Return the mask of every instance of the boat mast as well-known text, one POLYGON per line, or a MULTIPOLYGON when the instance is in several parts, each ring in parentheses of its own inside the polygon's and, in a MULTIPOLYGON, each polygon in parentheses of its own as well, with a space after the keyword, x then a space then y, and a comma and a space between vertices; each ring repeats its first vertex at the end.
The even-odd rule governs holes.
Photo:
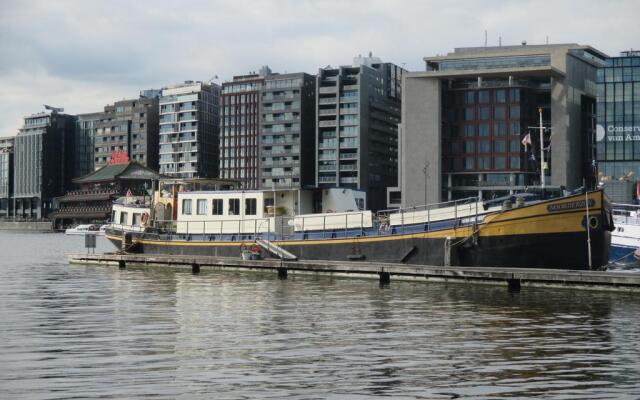
POLYGON ((544 130, 542 116, 542 107, 539 107, 539 121, 540 143, 540 159, 541 165, 540 169, 541 187, 544 193, 545 185, 545 170, 544 147, 544 136, 543 134, 544 130))

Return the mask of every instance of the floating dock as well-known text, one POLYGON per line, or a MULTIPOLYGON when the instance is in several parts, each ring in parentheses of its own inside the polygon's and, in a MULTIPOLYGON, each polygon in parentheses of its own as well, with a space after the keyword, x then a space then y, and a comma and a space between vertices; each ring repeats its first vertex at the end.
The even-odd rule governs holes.
POLYGON ((270 272, 276 273, 280 279, 286 279, 289 274, 314 274, 377 279, 381 285, 389 285, 393 280, 457 283, 503 285, 512 290, 518 290, 524 287, 556 287, 589 290, 600 290, 640 292, 640 273, 632 273, 605 271, 586 271, 545 269, 467 267, 450 267, 368 262, 364 261, 338 262, 312 260, 308 261, 290 261, 277 259, 257 260, 245 260, 238 258, 198 256, 180 256, 106 253, 102 254, 68 254, 67 259, 72 264, 118 266, 121 270, 128 267, 185 268, 196 274, 203 270, 224 270, 270 272))

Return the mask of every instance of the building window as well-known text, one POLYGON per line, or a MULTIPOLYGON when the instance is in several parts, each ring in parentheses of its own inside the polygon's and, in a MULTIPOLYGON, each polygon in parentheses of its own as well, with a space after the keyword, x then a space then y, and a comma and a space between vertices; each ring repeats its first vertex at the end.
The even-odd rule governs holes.
POLYGON ((212 202, 212 215, 223 215, 223 200, 221 199, 213 199, 212 202))
POLYGON ((510 134, 514 136, 520 136, 520 122, 518 121, 512 121, 510 125, 510 134))
POLYGON ((257 199, 253 198, 248 198, 250 199, 245 199, 245 215, 256 215, 257 203, 257 199))
POLYGON ((472 157, 465 157, 465 170, 473 170, 474 168, 474 158, 472 157))
POLYGON ((240 213, 240 200, 236 198, 231 198, 233 199, 229 199, 228 203, 229 215, 239 215, 240 213))
POLYGON ((504 136, 506 127, 504 122, 499 121, 494 123, 494 136, 504 136))
POLYGON ((207 200, 205 199, 197 199, 197 215, 206 215, 207 213, 207 200))
POLYGON ((465 136, 468 137, 473 137, 474 135, 474 125, 470 124, 466 124, 468 125, 465 125, 465 136))
POLYGON ((489 91, 483 90, 481 91, 479 91, 479 96, 478 94, 479 99, 478 102, 481 103, 489 103, 490 98, 489 93, 489 91))
POLYGON ((466 104, 470 105, 475 103, 475 93, 472 91, 467 91, 465 94, 465 104, 466 104))
POLYGON ((520 117, 520 106, 516 106, 512 105, 511 107, 510 105, 510 118, 513 119, 519 119, 520 117))
POLYGON ((511 102, 520 102, 520 89, 511 89, 510 92, 510 98, 511 102))
POLYGON ((502 140, 497 140, 493 142, 494 146, 494 152, 497 153, 501 153, 505 152, 505 142, 502 140))
POLYGON ((480 140, 478 143, 478 152, 481 153, 489 153, 490 149, 489 141, 487 140, 480 140))
POLYGON ((502 156, 497 156, 495 157, 494 158, 494 168, 497 169, 505 169, 505 158, 502 156))
POLYGON ((479 119, 484 120, 485 120, 489 119, 490 115, 490 108, 487 106, 482 106, 484 107, 480 107, 479 110, 480 116, 479 114, 479 119))
POLYGON ((465 144, 465 153, 474 153, 475 149, 475 142, 473 141, 466 141, 465 144))
POLYGON ((490 136, 489 135, 489 125, 485 123, 481 123, 483 124, 479 124, 479 136, 484 137, 490 136))
POLYGON ((512 156, 510 158, 510 168, 513 169, 520 169, 520 157, 512 156))
POLYGON ((504 119, 505 117, 505 110, 504 106, 495 106, 494 111, 494 119, 504 119))
POLYGON ((473 108, 465 108, 465 119, 466 121, 470 121, 474 119, 473 112, 473 108))
POLYGON ((483 156, 485 157, 478 157, 478 161, 479 165, 478 164, 479 169, 490 169, 490 158, 487 156, 483 156))
POLYGON ((498 103, 505 103, 506 99, 506 92, 504 89, 500 89, 495 91, 495 102, 498 103))
POLYGON ((183 199, 182 204, 182 214, 185 215, 191 215, 192 213, 191 209, 192 201, 191 199, 183 199))
POLYGON ((515 152, 519 153, 520 152, 520 148, 521 142, 516 140, 512 140, 511 142, 510 140, 510 152, 515 152))

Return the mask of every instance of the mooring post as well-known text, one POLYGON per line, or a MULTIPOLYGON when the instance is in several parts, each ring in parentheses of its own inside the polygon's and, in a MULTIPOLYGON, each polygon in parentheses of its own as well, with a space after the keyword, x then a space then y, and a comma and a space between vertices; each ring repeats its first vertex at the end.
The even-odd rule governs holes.
POLYGON ((126 269, 126 264, 125 260, 119 260, 118 263, 119 269, 126 269))
POLYGON ((196 263, 192 263, 191 267, 192 271, 192 274, 199 274, 200 272, 200 265, 196 263))
POLYGON ((282 280, 286 280, 287 278, 288 273, 286 268, 281 266, 277 268, 278 279, 282 280))
POLYGON ((384 286, 388 286, 390 283, 390 273, 386 271, 382 270, 379 273, 379 283, 381 287, 384 286))
POLYGON ((510 278, 512 279, 507 279, 508 286, 508 290, 516 292, 521 290, 521 283, 520 279, 516 278, 510 278))

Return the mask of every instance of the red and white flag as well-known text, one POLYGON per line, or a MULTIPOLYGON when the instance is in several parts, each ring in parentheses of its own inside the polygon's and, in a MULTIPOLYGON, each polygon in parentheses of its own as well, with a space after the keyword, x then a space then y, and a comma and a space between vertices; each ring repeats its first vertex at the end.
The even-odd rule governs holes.
POLYGON ((126 197, 132 197, 133 195, 130 189, 128 189, 126 193, 126 197))
POLYGON ((527 150, 527 145, 531 145, 532 143, 530 133, 529 131, 524 137, 521 142, 524 147, 525 145, 525 153, 527 150))

